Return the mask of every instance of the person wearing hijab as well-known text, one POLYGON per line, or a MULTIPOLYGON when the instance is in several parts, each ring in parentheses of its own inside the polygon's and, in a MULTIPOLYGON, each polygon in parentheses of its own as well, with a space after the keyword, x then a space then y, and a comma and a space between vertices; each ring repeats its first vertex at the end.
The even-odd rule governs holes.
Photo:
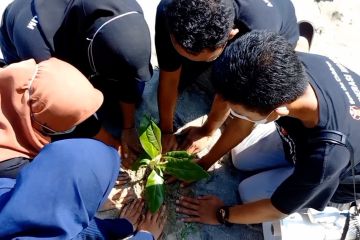
MULTIPOLYGON (((120 158, 116 148, 96 139, 86 138, 77 138, 58 140, 51 143, 51 136, 69 133, 79 124, 94 114, 103 102, 103 94, 91 85, 85 76, 70 64, 55 58, 51 58, 37 64, 34 59, 12 64, 0 70, 0 225, 0 239, 24 239, 28 238, 67 239, 83 239, 89 237, 99 239, 121 238, 134 234, 134 224, 138 221, 142 208, 142 201, 134 201, 120 219, 108 219, 102 220, 94 217, 96 212, 106 199, 117 178, 120 165, 120 158)), ((163 209, 155 214, 150 214, 140 222, 134 239, 152 239, 160 235, 165 221, 163 209)))

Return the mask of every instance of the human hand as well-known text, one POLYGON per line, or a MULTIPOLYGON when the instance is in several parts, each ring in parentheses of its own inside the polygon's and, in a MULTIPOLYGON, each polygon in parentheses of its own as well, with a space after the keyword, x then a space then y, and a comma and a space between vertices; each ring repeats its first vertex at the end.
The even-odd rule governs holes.
POLYGON ((122 165, 126 168, 131 168, 132 164, 137 160, 137 158, 141 151, 141 146, 136 128, 131 128, 127 129, 123 129, 122 131, 121 138, 121 147, 122 165))
POLYGON ((186 149, 187 152, 191 154, 197 153, 204 149, 205 147, 209 145, 212 135, 213 134, 208 133, 203 127, 191 126, 183 130, 180 134, 181 135, 183 140, 180 144, 180 149, 186 149))
POLYGON ((114 204, 120 204, 124 205, 133 200, 137 197, 135 193, 134 189, 128 186, 126 188, 126 184, 130 182, 132 180, 127 172, 122 172, 118 177, 115 183, 115 185, 109 195, 109 199, 110 199, 116 203, 114 204))
POLYGON ((128 220, 133 226, 133 228, 134 232, 138 224, 140 215, 141 215, 144 205, 144 203, 142 199, 137 199, 135 200, 129 204, 126 205, 122 210, 120 214, 120 218, 124 218, 128 220))
MULTIPOLYGON (((174 176, 169 175, 165 177, 165 183, 168 184, 172 184, 179 180, 180 179, 178 179, 174 176)), ((193 182, 180 181, 180 187, 183 188, 188 186, 192 184, 193 182)))
POLYGON ((188 215, 188 217, 181 218, 183 222, 195 222, 207 224, 216 225, 220 224, 216 217, 216 210, 224 205, 223 201, 219 198, 211 195, 205 196, 200 196, 196 198, 182 196, 176 202, 178 206, 176 209, 177 212, 188 215))
POLYGON ((171 133, 164 133, 166 134, 162 134, 161 140, 162 144, 162 152, 165 153, 169 151, 176 150, 177 150, 178 146, 178 144, 177 139, 175 134, 171 133))
POLYGON ((126 185, 131 179, 128 173, 126 172, 121 172, 118 177, 116 181, 115 185, 110 192, 108 198, 98 211, 107 211, 126 204, 128 203, 137 197, 133 189, 129 187, 126 187, 126 185))
POLYGON ((165 213, 166 207, 163 205, 160 210, 159 210, 155 213, 150 213, 152 212, 148 211, 139 224, 137 230, 140 231, 150 232, 153 236, 155 240, 159 238, 162 233, 166 221, 166 217, 165 213))

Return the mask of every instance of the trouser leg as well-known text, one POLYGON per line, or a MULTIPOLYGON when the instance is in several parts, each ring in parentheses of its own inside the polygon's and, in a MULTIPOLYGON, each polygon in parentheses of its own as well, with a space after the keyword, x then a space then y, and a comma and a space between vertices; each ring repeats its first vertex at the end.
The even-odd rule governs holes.
POLYGON ((276 129, 275 123, 261 124, 255 127, 250 135, 231 151, 233 164, 238 170, 256 173, 242 181, 239 186, 239 193, 243 202, 250 202, 270 197, 275 190, 293 171, 293 165, 286 160, 281 139, 279 134, 276 129))

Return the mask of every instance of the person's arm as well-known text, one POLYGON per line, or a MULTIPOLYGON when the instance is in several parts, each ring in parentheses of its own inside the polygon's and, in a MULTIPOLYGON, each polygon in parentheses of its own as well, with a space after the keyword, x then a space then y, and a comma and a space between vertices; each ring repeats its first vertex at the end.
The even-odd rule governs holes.
POLYGON ((243 120, 235 118, 233 118, 225 128, 221 136, 216 143, 209 152, 209 153, 200 159, 197 163, 201 166, 206 170, 208 169, 219 159, 238 144, 250 134, 253 128, 254 124, 248 121, 243 120))
POLYGON ((133 163, 136 159, 138 155, 141 151, 141 146, 139 141, 139 137, 137 131, 135 127, 135 104, 131 103, 120 102, 119 104, 122 114, 122 123, 121 146, 121 152, 123 160, 122 165, 126 167, 126 168, 130 168, 133 163))
POLYGON ((160 128, 162 131, 162 141, 163 151, 167 151, 172 149, 176 149, 177 145, 176 139, 174 134, 173 123, 174 115, 178 93, 178 86, 180 79, 181 67, 176 70, 172 72, 168 72, 160 69, 159 83, 158 90, 158 105, 160 121, 160 128))
POLYGON ((158 92, 158 103, 160 122, 160 127, 163 133, 173 133, 173 122, 176 102, 178 95, 178 86, 180 79, 181 67, 176 70, 172 72, 168 72, 160 69, 159 81, 158 92))
POLYGON ((211 110, 205 123, 200 127, 189 127, 183 130, 181 134, 184 134, 185 138, 180 147, 182 149, 187 149, 188 152, 193 153, 199 152, 208 145, 209 141, 211 137, 216 131, 224 123, 227 118, 229 114, 229 107, 227 103, 221 96, 216 94, 213 102, 211 110))
POLYGON ((135 127, 135 104, 133 103, 127 103, 120 101, 119 103, 120 109, 122 113, 122 129, 130 129, 135 127))
MULTIPOLYGON (((217 217, 217 212, 220 208, 225 206, 222 200, 215 196, 207 195, 209 196, 200 196, 196 198, 185 197, 181 197, 178 202, 179 207, 177 208, 177 212, 185 214, 189 216, 182 219, 182 221, 187 222, 197 222, 207 224, 215 225, 220 224, 217 217)), ((273 206, 270 199, 265 199, 253 202, 234 206, 228 208, 228 215, 225 220, 230 223, 241 224, 249 224, 258 223, 280 219, 286 217, 287 215, 282 213, 273 206)))
POLYGON ((228 117, 230 108, 229 108, 228 104, 220 95, 216 94, 213 102, 211 110, 206 121, 202 127, 205 129, 208 134, 212 134, 224 123, 227 118, 228 117))
POLYGON ((177 52, 173 46, 167 24, 166 23, 166 7, 169 1, 160 1, 160 2, 157 8, 155 24, 155 45, 160 72, 158 90, 158 105, 160 121, 160 126, 162 133, 163 152, 175 149, 177 149, 177 143, 173 127, 173 121, 177 97, 178 97, 178 87, 180 79, 181 68, 183 59, 177 52))
POLYGON ((248 224, 259 223, 281 219, 287 216, 287 215, 281 212, 275 208, 272 204, 270 199, 264 199, 258 201, 234 206, 229 208, 229 217, 228 222, 232 223, 241 224, 248 224))
POLYGON ((104 143, 117 149, 120 147, 120 141, 113 137, 105 128, 101 127, 99 131, 93 138, 103 142, 104 143))

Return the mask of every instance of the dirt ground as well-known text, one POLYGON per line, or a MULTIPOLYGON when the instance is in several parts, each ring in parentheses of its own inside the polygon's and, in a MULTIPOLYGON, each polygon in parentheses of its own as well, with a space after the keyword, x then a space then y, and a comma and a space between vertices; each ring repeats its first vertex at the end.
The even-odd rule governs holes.
MULTIPOLYGON (((315 33, 311 47, 309 52, 325 55, 339 61, 354 71, 360 74, 360 66, 355 59, 360 53, 360 32, 358 31, 360 26, 360 17, 357 16, 360 11, 360 1, 356 0, 348 0, 345 5, 343 1, 339 0, 319 2, 312 0, 292 0, 295 7, 298 20, 306 20, 311 22, 315 28, 315 33)), ((201 181, 190 188, 186 189, 180 189, 177 185, 167 186, 168 199, 166 200, 168 209, 168 222, 165 228, 163 238, 168 240, 179 239, 190 239, 194 240, 203 239, 248 239, 250 240, 263 239, 261 226, 257 225, 240 225, 229 228, 218 226, 212 226, 193 224, 185 224, 180 221, 181 216, 175 213, 175 207, 174 203, 180 194, 215 194, 224 199, 227 204, 234 204, 238 202, 237 186, 241 177, 232 165, 227 155, 211 169, 211 178, 205 181, 201 181)), ((154 31, 155 12, 158 0, 137 0, 143 8, 150 30, 153 39, 154 35, 154 31)), ((142 189, 141 181, 139 181, 141 174, 130 173, 137 185, 136 190, 139 196, 142 189)), ((153 42, 152 46, 153 50, 152 60, 153 66, 157 66, 156 54, 153 42)), ((154 112, 153 106, 143 106, 140 111, 151 112, 151 108, 154 112)), ((144 90, 150 92, 156 89, 156 85, 148 87, 144 90)), ((156 105, 156 98, 149 101, 156 105)))
MULTIPOLYGON (((354 71, 360 74, 360 65, 356 59, 360 54, 360 19, 359 15, 360 9, 360 0, 345 0, 324 1, 318 2, 314 0, 292 0, 294 3, 298 20, 307 20, 312 22, 315 27, 315 34, 310 52, 329 56, 339 61, 354 71)), ((176 185, 167 186, 168 199, 166 200, 168 209, 168 222, 165 228, 163 239, 173 240, 174 239, 191 239, 195 240, 202 239, 234 239, 252 240, 263 239, 261 228, 257 225, 242 225, 234 226, 229 228, 221 226, 216 227, 212 226, 193 224, 185 224, 180 221, 181 216, 175 213, 175 200, 182 194, 215 194, 222 198, 227 205, 235 204, 239 201, 237 190, 237 186, 241 177, 238 172, 234 169, 227 155, 210 170, 211 178, 201 181, 189 188, 181 189, 176 185)), ((114 206, 110 206, 110 210, 104 211, 97 213, 101 217, 118 217, 119 211, 123 204, 121 202, 127 192, 134 192, 137 197, 141 197, 144 183, 142 180, 143 176, 143 171, 136 172, 128 171, 132 181, 125 186, 125 190, 114 206)), ((154 38, 154 33, 155 11, 159 0, 138 0, 142 7, 152 35, 152 41, 154 38)), ((142 116, 143 112, 148 112, 156 106, 156 100, 152 94, 151 104, 141 108, 137 116, 142 116)), ((151 60, 155 68, 157 66, 156 53, 153 40, 152 44, 153 54, 151 60)), ((0 0, 0 15, 6 4, 12 0, 10 0, 0 0)), ((156 83, 144 89, 150 93, 156 88, 156 83)), ((192 106, 184 104, 187 109, 192 106)), ((158 78, 156 73, 153 78, 158 78)))

